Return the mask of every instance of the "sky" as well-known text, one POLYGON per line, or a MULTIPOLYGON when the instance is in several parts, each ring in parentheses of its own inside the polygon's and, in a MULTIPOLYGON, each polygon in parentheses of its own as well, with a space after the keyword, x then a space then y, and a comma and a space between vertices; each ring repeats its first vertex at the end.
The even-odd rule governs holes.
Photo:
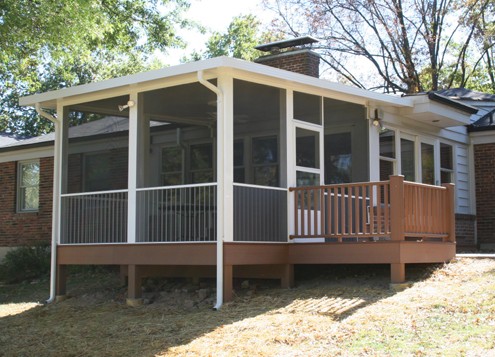
MULTIPOLYGON (((224 33, 235 15, 236 16, 241 15, 254 14, 263 22, 268 22, 272 14, 268 10, 263 10, 261 4, 262 0, 191 0, 191 6, 186 15, 187 18, 198 22, 209 29, 210 33, 216 31, 224 33)), ((185 50, 169 50, 167 55, 163 59, 167 64, 172 65, 179 64, 182 57, 190 54, 195 50, 199 52, 204 49, 204 44, 208 39, 210 34, 203 35, 198 32, 185 31, 181 31, 180 34, 189 45, 185 50)))

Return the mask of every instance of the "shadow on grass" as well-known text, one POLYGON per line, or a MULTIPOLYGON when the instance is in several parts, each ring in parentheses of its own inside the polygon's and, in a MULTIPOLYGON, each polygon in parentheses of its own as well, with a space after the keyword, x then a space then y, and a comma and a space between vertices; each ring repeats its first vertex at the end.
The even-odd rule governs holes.
MULTIPOLYGON (((248 287, 240 281, 235 281, 236 296, 233 302, 226 304, 218 311, 213 311, 209 299, 197 304, 186 304, 187 296, 196 295, 196 291, 184 291, 177 282, 169 281, 173 287, 163 292, 151 292, 155 297, 151 304, 133 308, 125 306, 125 290, 116 274, 102 273, 87 276, 83 274, 75 286, 69 282, 68 291, 75 297, 60 303, 36 307, 21 314, 0 318, 0 343, 4 356, 31 355, 87 355, 110 356, 148 356, 166 352, 170 348, 186 344, 219 328, 264 314, 286 314, 305 313, 316 314, 338 321, 350 316, 360 309, 395 294, 389 289, 389 267, 378 265, 355 266, 296 266, 296 288, 286 290, 278 288, 273 281, 250 280, 248 287)), ((407 269, 411 276, 424 279, 439 265, 419 265, 407 269)))

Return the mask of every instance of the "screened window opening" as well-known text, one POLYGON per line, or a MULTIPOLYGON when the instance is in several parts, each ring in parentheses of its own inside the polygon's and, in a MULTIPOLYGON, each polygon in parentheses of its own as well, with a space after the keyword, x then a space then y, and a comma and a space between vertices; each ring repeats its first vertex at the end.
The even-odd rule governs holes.
POLYGON ((211 143, 205 143, 201 144, 191 145, 190 150, 190 167, 191 183, 206 183, 214 181, 213 162, 213 147, 211 143))
POLYGON ((295 119, 315 124, 321 125, 322 119, 322 98, 318 96, 308 94, 299 92, 294 92, 294 117, 295 119))
POLYGON ((234 143, 234 182, 241 183, 245 183, 245 175, 244 152, 244 141, 242 140, 236 140, 234 143))
POLYGON ((325 184, 330 184, 347 183, 352 182, 352 154, 351 135, 350 131, 345 133, 331 134, 325 135, 325 184))
POLYGON ((266 186, 278 186, 279 181, 278 166, 278 145, 277 138, 275 136, 271 137, 253 138, 252 143, 252 160, 254 176, 254 184, 266 186))
POLYGON ((183 166, 184 156, 183 149, 178 146, 173 147, 167 147, 162 149, 162 154, 161 177, 162 185, 166 186, 173 185, 178 185, 183 184, 183 166))

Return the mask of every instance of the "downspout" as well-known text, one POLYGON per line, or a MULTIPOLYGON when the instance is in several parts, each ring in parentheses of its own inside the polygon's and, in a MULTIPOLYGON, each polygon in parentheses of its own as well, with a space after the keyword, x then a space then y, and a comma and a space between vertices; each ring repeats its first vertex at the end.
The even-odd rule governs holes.
MULTIPOLYGON (((213 308, 216 310, 220 309, 223 303, 223 238, 223 234, 217 236, 216 253, 217 258, 216 277, 216 303, 213 308)), ((204 79, 203 72, 201 69, 197 74, 198 81, 207 88, 216 93, 217 97, 217 123, 221 120, 223 120, 223 92, 216 86, 204 79)), ((217 216, 223 221, 223 217, 217 216)), ((217 186, 217 193, 219 189, 217 186)))
MULTIPOLYGON (((57 227, 55 227, 58 221, 56 216, 59 212, 52 212, 52 233, 51 256, 50 283, 50 296, 46 303, 48 304, 54 302, 56 297, 56 275, 57 263, 56 265, 57 257, 57 227)), ((59 120, 54 116, 42 110, 40 103, 35 103, 35 109, 38 114, 44 118, 49 120, 55 124, 55 133, 58 133, 59 120)), ((54 178, 59 177, 60 173, 57 157, 57 148, 61 145, 55 134, 54 147, 54 178)), ((58 202, 59 199, 58 194, 58 187, 55 187, 56 183, 54 179, 53 202, 53 207, 59 207, 58 202)))

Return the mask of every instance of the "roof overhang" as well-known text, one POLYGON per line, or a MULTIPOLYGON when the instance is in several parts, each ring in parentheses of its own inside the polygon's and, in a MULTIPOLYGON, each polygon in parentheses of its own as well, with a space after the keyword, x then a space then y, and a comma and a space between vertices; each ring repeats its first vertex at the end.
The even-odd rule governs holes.
POLYGON ((98 82, 32 95, 20 98, 19 102, 21 106, 33 106, 38 102, 43 108, 56 109, 58 100, 71 100, 81 98, 81 102, 90 97, 94 100, 100 95, 104 98, 106 93, 113 92, 121 95, 127 91, 136 91, 146 90, 153 87, 164 86, 178 78, 184 77, 196 78, 197 71, 205 71, 205 77, 214 78, 226 70, 231 72, 235 78, 237 74, 244 74, 244 78, 263 78, 271 81, 273 85, 302 87, 311 89, 319 92, 323 91, 330 97, 336 97, 340 99, 365 103, 371 102, 377 105, 405 108, 412 107, 413 103, 410 97, 398 97, 374 92, 300 74, 255 63, 228 57, 217 57, 211 59, 183 64, 179 65, 98 82))
POLYGON ((478 111, 476 108, 466 105, 434 93, 428 93, 427 95, 409 96, 414 102, 414 106, 410 108, 400 108, 400 114, 416 121, 442 128, 461 126, 470 124, 470 117, 478 111))

